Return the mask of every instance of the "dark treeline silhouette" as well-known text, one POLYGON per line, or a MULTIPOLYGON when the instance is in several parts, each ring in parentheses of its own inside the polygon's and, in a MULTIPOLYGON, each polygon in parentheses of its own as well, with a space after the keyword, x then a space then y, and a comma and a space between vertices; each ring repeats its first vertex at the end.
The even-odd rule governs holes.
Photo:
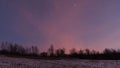
POLYGON ((85 49, 84 50, 80 49, 79 51, 75 51, 77 50, 74 48, 71 49, 69 54, 66 54, 65 52, 65 48, 63 48, 55 49, 53 45, 50 45, 50 46, 47 52, 42 52, 40 53, 38 48, 37 46, 25 47, 21 45, 19 45, 15 43, 16 44, 6 42, 2 42, 0 46, 0 55, 10 56, 15 57, 23 57, 30 58, 45 59, 85 59, 100 60, 104 60, 102 59, 106 60, 110 60, 108 59, 113 60, 115 60, 120 59, 120 49, 117 50, 113 49, 109 49, 107 48, 103 50, 104 51, 100 53, 100 52, 95 50, 85 49))
POLYGON ((0 53, 1 55, 12 56, 24 56, 28 57, 26 56, 31 57, 35 57, 33 56, 38 57, 39 55, 38 51, 39 53, 39 51, 37 47, 38 46, 32 46, 28 48, 26 48, 21 45, 15 44, 17 43, 14 44, 6 42, 2 42, 0 46, 0 53))

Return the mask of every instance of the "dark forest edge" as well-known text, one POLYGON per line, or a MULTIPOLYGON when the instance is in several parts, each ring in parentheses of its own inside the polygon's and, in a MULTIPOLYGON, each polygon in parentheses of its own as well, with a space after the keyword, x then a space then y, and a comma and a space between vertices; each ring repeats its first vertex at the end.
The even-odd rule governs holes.
POLYGON ((71 49, 69 54, 66 54, 65 52, 65 48, 54 49, 54 47, 55 46, 51 45, 47 52, 43 52, 39 53, 39 50, 37 46, 32 46, 28 48, 29 47, 24 47, 21 45, 19 45, 15 43, 16 44, 6 42, 2 42, 0 45, 0 55, 8 56, 13 57, 20 57, 25 58, 40 59, 53 59, 51 60, 56 59, 83 59, 98 60, 120 60, 120 49, 117 49, 119 50, 105 48, 103 51, 103 52, 100 53, 99 51, 86 49, 83 50, 81 49, 78 51, 77 52, 75 48, 71 49))

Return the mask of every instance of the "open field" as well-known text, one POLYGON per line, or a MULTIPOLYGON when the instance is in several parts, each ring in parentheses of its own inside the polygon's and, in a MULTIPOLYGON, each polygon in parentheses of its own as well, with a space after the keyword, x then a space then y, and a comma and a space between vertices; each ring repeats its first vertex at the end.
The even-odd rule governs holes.
POLYGON ((18 58, 3 57, 0 57, 0 68, 120 68, 120 60, 38 60, 32 59, 18 58))

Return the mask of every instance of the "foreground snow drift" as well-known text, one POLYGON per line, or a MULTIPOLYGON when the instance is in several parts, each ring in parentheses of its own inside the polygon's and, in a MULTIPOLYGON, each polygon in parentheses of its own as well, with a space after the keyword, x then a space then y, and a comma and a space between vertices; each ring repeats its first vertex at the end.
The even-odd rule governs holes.
POLYGON ((4 57, 0 57, 0 68, 120 68, 120 60, 36 60, 32 59, 18 58, 14 58, 4 57))

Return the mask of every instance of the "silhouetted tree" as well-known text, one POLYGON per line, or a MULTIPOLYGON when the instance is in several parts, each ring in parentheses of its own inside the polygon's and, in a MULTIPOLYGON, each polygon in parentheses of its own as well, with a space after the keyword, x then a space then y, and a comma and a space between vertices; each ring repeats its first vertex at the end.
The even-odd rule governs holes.
POLYGON ((79 54, 84 54, 84 51, 80 49, 79 52, 79 54))
POLYGON ((92 49, 91 54, 97 54, 97 51, 93 50, 92 49))
POLYGON ((26 49, 21 45, 19 47, 18 45, 17 52, 22 55, 28 54, 26 49))
POLYGON ((10 43, 6 42, 2 42, 1 46, 2 50, 4 50, 9 51, 10 45, 10 43))
POLYGON ((8 54, 8 42, 2 42, 0 46, 1 47, 0 52, 2 54, 8 54))
POLYGON ((32 51, 32 55, 33 54, 37 55, 39 51, 37 47, 38 46, 33 46, 31 47, 32 51))
POLYGON ((1 47, 0 50, 7 50, 5 48, 5 44, 2 42, 0 46, 1 47))
POLYGON ((111 49, 106 49, 108 48, 104 49, 103 53, 105 54, 109 54, 113 52, 112 51, 111 49))
POLYGON ((77 58, 78 56, 77 52, 75 48, 72 48, 70 51, 70 57, 76 58, 75 57, 77 58))
POLYGON ((52 43, 50 47, 48 50, 48 55, 50 56, 54 56, 54 47, 52 43))
POLYGON ((60 48, 56 50, 56 56, 61 57, 65 56, 65 48, 60 49, 60 48))
POLYGON ((89 49, 85 49, 85 51, 86 55, 90 55, 90 50, 89 49))

